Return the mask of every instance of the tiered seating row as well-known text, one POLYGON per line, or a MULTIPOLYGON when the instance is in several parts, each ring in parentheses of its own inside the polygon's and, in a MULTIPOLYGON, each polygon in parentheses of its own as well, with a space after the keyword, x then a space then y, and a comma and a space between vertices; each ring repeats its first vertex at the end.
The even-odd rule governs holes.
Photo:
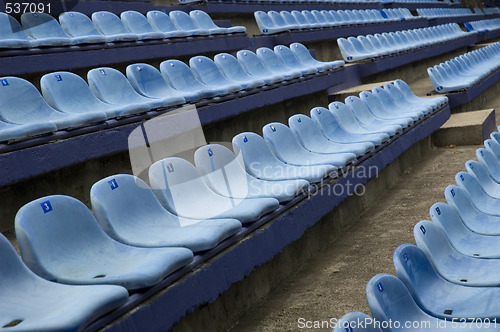
POLYGON ((0 98, 3 106, 0 112, 0 141, 12 141, 63 130, 101 123, 106 120, 144 113, 153 110, 169 108, 190 102, 195 103, 205 99, 236 98, 244 94, 261 92, 270 87, 283 85, 313 75, 330 71, 344 64, 343 61, 324 62, 316 61, 302 44, 295 43, 289 48, 282 45, 276 46, 274 50, 262 48, 255 53, 245 50, 240 51, 236 57, 226 53, 218 54, 213 61, 206 57, 199 56, 191 58, 189 66, 179 60, 166 60, 160 64, 161 73, 153 66, 146 64, 137 64, 129 65, 126 71, 127 77, 115 69, 103 67, 90 70, 87 76, 89 85, 77 75, 69 72, 57 72, 44 75, 40 82, 43 98, 33 85, 27 81, 16 77, 1 77, 0 98))
POLYGON ((478 15, 482 15, 482 13, 473 13, 470 9, 466 8, 417 8, 417 14, 422 17, 431 18, 454 17, 465 16, 478 15))
POLYGON ((56 46, 63 46, 106 43, 131 42, 149 40, 161 40, 165 39, 240 33, 246 33, 246 27, 237 27, 223 28, 216 26, 208 14, 199 10, 192 10, 189 14, 176 10, 169 14, 159 11, 151 11, 147 13, 147 18, 139 12, 133 11, 122 12, 120 17, 110 12, 104 11, 92 13, 92 20, 87 16, 78 12, 64 12, 59 17, 59 22, 49 14, 43 13, 24 13, 21 17, 22 27, 16 19, 6 13, 0 13, 0 48, 26 48, 56 46))
POLYGON ((428 74, 434 88, 437 92, 441 93, 457 91, 467 89, 482 81, 492 73, 496 72, 500 65, 500 43, 496 43, 473 51, 469 52, 433 67, 427 69, 428 74))
POLYGON ((369 59, 374 59, 380 57, 418 49, 423 47, 432 46, 438 43, 444 43, 468 36, 469 33, 462 31, 458 25, 454 23, 431 27, 370 35, 336 39, 342 55, 345 61, 351 62, 369 59))
MULTIPOLYGON (((384 331, 396 331, 396 323, 413 331, 422 330, 422 325, 407 327, 405 322, 429 322, 425 329, 429 331, 450 330, 498 330, 497 320, 500 315, 500 305, 494 300, 498 295, 498 285, 500 281, 497 272, 500 268, 500 233, 498 208, 500 204, 500 134, 496 131, 484 142, 486 147, 477 149, 476 154, 478 161, 468 160, 465 165, 467 172, 459 172, 455 177, 457 185, 450 185, 445 190, 446 203, 435 203, 430 209, 431 221, 421 221, 414 226, 414 235, 417 245, 404 244, 397 248, 393 257, 397 277, 387 274, 380 274, 372 278, 368 284, 366 290, 371 312, 375 321, 366 329, 357 329, 357 331, 380 331, 379 327, 392 321, 392 328, 384 328, 384 331)), ((355 317, 367 317, 359 313, 349 313, 341 322, 342 326, 355 322, 355 317)))
MULTIPOLYGON (((37 274, 50 280, 73 285, 119 284, 130 291, 152 287, 183 266, 193 262, 193 252, 198 253, 217 246, 242 230, 242 225, 252 225, 267 214, 276 212, 279 205, 291 200, 311 183, 320 181, 347 165, 374 153, 374 146, 386 145, 401 132, 415 126, 421 119, 429 117, 446 105, 446 98, 418 99, 403 81, 397 81, 372 92, 364 91, 360 97, 347 97, 346 104, 332 103, 330 109, 316 108, 311 110, 311 118, 301 114, 289 118, 289 127, 278 123, 267 124, 263 129, 264 137, 271 142, 273 149, 258 134, 242 133, 233 138, 233 149, 236 154, 223 146, 214 144, 199 148, 194 155, 196 167, 185 160, 174 157, 158 160, 149 168, 149 178, 153 191, 146 183, 131 175, 114 175, 99 181, 91 188, 91 201, 94 214, 82 203, 71 197, 58 195, 43 197, 27 204, 20 209, 16 217, 16 235, 24 263, 37 274), (382 98, 407 105, 404 113, 382 103, 382 98), (220 169, 227 171, 225 179, 220 176, 220 169), (280 172, 269 172, 270 168, 280 172)), ((122 288, 92 286, 87 291, 88 296, 74 297, 79 303, 78 309, 87 306, 87 311, 70 312, 68 318, 75 330, 100 315, 124 303, 127 295, 122 288), (100 292, 102 301, 97 303, 94 291, 100 292)), ((36 305, 20 303, 25 318, 16 322, 17 317, 8 317, 6 324, 17 324, 21 328, 29 323, 48 330, 53 329, 53 321, 40 318, 40 311, 44 307, 46 297, 42 298, 36 305)), ((20 293, 36 282, 41 292, 53 292, 47 284, 37 277, 20 287, 18 278, 12 281, 8 292, 1 291, 2 303, 9 303, 9 310, 21 310, 8 301, 9 296, 19 297, 20 293)), ((3 237, 5 252, 18 262, 12 266, 22 266, 14 251, 3 237)), ((57 291, 69 299, 74 286, 66 286, 57 291)), ((53 304, 50 310, 56 310, 73 302, 53 304)))
POLYGON ((385 9, 377 10, 373 9, 361 10, 322 10, 284 11, 279 12, 275 11, 264 12, 259 10, 254 13, 255 19, 261 33, 266 34, 273 34, 288 31, 299 30, 318 29, 352 25, 354 24, 383 23, 413 19, 419 19, 412 15, 408 9, 404 8, 395 8, 393 9, 385 9))
POLYGON ((465 28, 469 31, 476 31, 479 33, 488 32, 488 31, 500 29, 500 18, 495 18, 497 19, 481 20, 468 22, 464 23, 465 28))

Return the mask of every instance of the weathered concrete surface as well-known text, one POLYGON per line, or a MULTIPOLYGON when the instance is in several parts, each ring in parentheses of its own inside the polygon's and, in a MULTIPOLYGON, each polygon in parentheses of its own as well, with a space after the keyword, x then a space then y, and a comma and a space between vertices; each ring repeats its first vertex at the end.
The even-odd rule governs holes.
POLYGON ((463 145, 477 145, 482 144, 484 140, 488 138, 490 133, 496 128, 495 109, 489 109, 470 112, 452 114, 449 120, 436 132, 432 136, 433 141, 436 146, 463 145))

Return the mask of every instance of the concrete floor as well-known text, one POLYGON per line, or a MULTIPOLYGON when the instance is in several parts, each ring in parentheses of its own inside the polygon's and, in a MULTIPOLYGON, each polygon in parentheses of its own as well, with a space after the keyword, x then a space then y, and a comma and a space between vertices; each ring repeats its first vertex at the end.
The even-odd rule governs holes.
POLYGON ((405 243, 414 243, 413 234, 413 226, 421 220, 430 218, 428 212, 431 205, 438 201, 444 201, 444 189, 449 185, 455 183, 454 177, 457 172, 464 170, 464 164, 467 160, 475 158, 475 150, 480 146, 466 146, 453 148, 434 148, 423 159, 416 163, 403 174, 395 185, 391 186, 380 198, 380 203, 370 208, 347 230, 294 275, 267 296, 240 318, 231 331, 245 332, 250 331, 332 331, 325 323, 324 328, 315 329, 299 328, 309 321, 311 325, 316 321, 328 321, 333 318, 339 318, 349 311, 360 311, 370 314, 365 294, 365 284, 377 273, 395 273, 392 261, 392 254, 399 245, 405 243))

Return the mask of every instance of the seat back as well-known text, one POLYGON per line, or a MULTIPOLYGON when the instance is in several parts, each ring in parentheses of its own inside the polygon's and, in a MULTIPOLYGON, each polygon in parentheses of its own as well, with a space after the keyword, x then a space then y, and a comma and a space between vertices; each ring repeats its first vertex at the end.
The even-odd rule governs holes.
MULTIPOLYGON (((481 186, 473 176, 465 172, 458 172, 455 177, 456 182, 459 187, 468 192, 471 198, 472 198, 473 204, 477 206, 478 202, 487 203, 483 201, 487 198, 481 186)), ((493 198, 490 199, 493 200, 493 198)), ((500 215, 500 210, 499 213, 500 215)))
POLYGON ((53 109, 48 105, 34 85, 24 79, 15 77, 0 77, 0 117, 4 120, 15 123, 19 123, 42 122, 48 118, 50 114, 54 112, 59 113, 53 109))
POLYGON ((490 174, 486 167, 482 164, 478 162, 473 160, 468 160, 465 164, 467 172, 472 175, 477 179, 479 183, 481 183, 483 187, 489 184, 494 184, 492 185, 496 186, 496 182, 495 184, 494 181, 490 176, 490 174))
POLYGON ((127 29, 133 33, 140 34, 155 32, 151 25, 149 23, 146 17, 142 14, 136 11, 130 10, 121 13, 120 16, 121 20, 127 29))
POLYGON ((260 11, 255 11, 254 14, 255 19, 260 31, 264 34, 267 34, 273 32, 269 30, 280 28, 278 26, 266 12, 260 11))
POLYGON ((56 19, 52 16, 48 14, 42 12, 38 13, 30 13, 26 12, 21 15, 21 20, 23 27, 27 34, 34 38, 45 38, 58 37, 67 38, 69 37, 62 29, 60 25, 56 19))
POLYGON ((440 272, 441 267, 447 268, 452 260, 460 256, 451 245, 442 228, 438 225, 429 221, 424 220, 417 223, 414 227, 414 238, 419 248, 421 248, 432 262, 437 271, 440 272))
POLYGON ((268 12, 269 17, 271 18, 278 27, 288 27, 288 25, 284 18, 277 12, 273 10, 272 10, 268 12))
POLYGON ((300 145, 295 136, 290 128, 283 124, 277 122, 273 122, 268 124, 264 126, 262 130, 264 138, 269 141, 272 148, 276 155, 280 157, 281 160, 287 159, 287 156, 294 155, 305 149, 300 145))
POLYGON ((88 112, 105 109, 110 107, 110 105, 103 102, 94 95, 85 81, 79 76, 70 72, 55 72, 44 75, 40 80, 41 90, 44 98, 50 106, 58 110, 66 112, 88 112))
POLYGON ((346 107, 350 107, 352 110, 357 119, 361 122, 365 124, 369 124, 373 118, 373 114, 371 114, 371 113, 365 102, 364 102, 359 98, 355 96, 350 96, 345 99, 345 103, 346 107))
POLYGON ((500 160, 500 143, 495 139, 488 139, 484 141, 484 144, 487 150, 493 154, 497 159, 498 160, 500 160))
POLYGON ((374 87, 372 90, 373 95, 378 98, 385 108, 389 110, 392 110, 392 112, 397 112, 398 108, 399 110, 400 108, 392 97, 384 88, 378 87, 374 87))
POLYGON ((31 39, 26 33, 23 28, 20 24, 15 18, 8 14, 4 13, 0 13, 0 39, 16 39, 29 40, 31 39))
POLYGON ((75 257, 81 257, 83 252, 97 252, 114 241, 105 234, 88 208, 80 201, 72 197, 60 195, 53 195, 37 199, 21 207, 15 217, 15 225, 16 237, 23 260, 32 271, 44 278, 50 280, 54 279, 53 273, 64 272, 65 268, 65 262, 74 261, 75 257))
POLYGON ((142 180, 132 175, 126 174, 116 174, 100 180, 93 185, 90 192, 91 203, 93 212, 102 229, 110 236, 115 239, 121 238, 120 234, 137 227, 152 228, 162 224, 166 227, 179 227, 178 217, 171 214, 161 206, 151 188, 142 180))
POLYGON ((441 226, 452 245, 461 241, 467 241, 469 233, 472 232, 464 224, 457 210, 453 207, 449 205, 444 203, 439 202, 432 205, 429 212, 432 220, 434 222, 441 226))
MULTIPOLYGON (((10 291, 17 289, 19 285, 23 284, 23 282, 33 283, 37 278, 33 272, 26 267, 10 242, 3 234, 0 234, 0 255, 2 258, 1 280, 0 287, 2 294, 8 293, 10 291)), ((2 321, 12 321, 21 317, 2 317, 2 321)))
MULTIPOLYGON (((288 119, 288 123, 289 127, 295 135, 296 138, 301 142, 303 146, 308 146, 307 142, 315 141, 317 138, 322 136, 320 129, 316 123, 311 118, 306 115, 301 114, 297 114, 292 116, 288 119)), ((315 109, 311 109, 311 113, 315 113, 315 109)), ((328 112, 328 110, 321 108, 324 112, 328 112)))
POLYGON ((282 45, 278 45, 274 47, 274 51, 276 55, 278 55, 281 59, 283 63, 293 68, 299 69, 303 66, 302 65, 295 55, 292 52, 288 47, 282 45))
POLYGON ((369 108, 373 113, 374 114, 379 114, 385 112, 386 108, 385 106, 379 97, 372 93, 368 91, 364 91, 360 93, 360 98, 369 108))
POLYGON ((293 10, 291 13, 294 18, 299 22, 299 24, 307 26, 313 25, 309 22, 305 15, 301 12, 296 10, 293 10))
POLYGON ((242 65, 237 58, 230 54, 226 53, 218 53, 214 58, 215 63, 228 78, 236 81, 253 79, 243 68, 242 65))
POLYGON ((260 169, 265 167, 267 164, 276 163, 281 164, 281 161, 274 155, 269 146, 262 137, 257 134, 249 132, 243 132, 232 138, 233 150, 236 154, 240 153, 243 159, 246 171, 255 176, 259 177, 258 173, 260 169))
POLYGON ((205 12, 200 10, 192 10, 194 11, 190 11, 189 15, 192 19, 200 28, 205 29, 219 29, 219 28, 214 22, 210 16, 205 12))
POLYGON ((322 107, 316 107, 310 110, 310 115, 312 119, 316 125, 326 137, 334 137, 336 133, 340 133, 344 132, 333 113, 327 109, 322 107))
POLYGON ((89 70, 87 77, 91 91, 100 99, 111 104, 121 105, 126 104, 144 103, 149 102, 147 98, 140 95, 134 90, 130 83, 124 75, 116 69, 107 67, 102 67, 89 70))
POLYGON ((197 79, 206 84, 216 86, 221 85, 227 83, 233 83, 228 81, 226 77, 224 77, 222 73, 215 63, 209 58, 205 56, 194 56, 189 61, 189 65, 193 73, 197 79))
POLYGON ((126 71, 126 75, 132 87, 138 92, 144 96, 157 98, 166 97, 172 88, 168 84, 157 68, 145 63, 138 63, 127 66, 126 71))
POLYGON ((263 64, 265 64, 268 69, 278 71, 283 70, 287 70, 286 66, 285 65, 281 59, 274 51, 266 47, 262 47, 256 50, 256 54, 260 59, 263 64))
MULTIPOLYGON (((396 104, 404 105, 405 103, 409 101, 404 95, 402 91, 392 83, 388 83, 384 85, 383 90, 385 92, 389 95, 396 104)), ((388 99, 385 95, 385 94, 380 91, 377 93, 380 94, 379 98, 386 101, 391 102, 391 99, 388 99)))
POLYGON ((205 89, 208 87, 198 80, 194 75, 190 68, 184 62, 177 60, 165 60, 160 65, 160 70, 163 76, 170 85, 179 90, 184 91, 191 91, 194 89, 205 89))
POLYGON ((480 148, 476 150, 476 155, 478 159, 478 160, 491 174, 495 174, 496 176, 500 170, 500 163, 498 158, 490 151, 484 148, 480 148))
POLYGON ((303 25, 288 11, 280 11, 280 14, 288 25, 298 26, 303 25))
POLYGON ((328 108, 331 113, 335 118, 338 124, 343 128, 347 130, 357 128, 362 124, 360 122, 354 114, 352 108, 340 102, 331 102, 328 108))
POLYGON ((146 16, 148 21, 152 27, 158 31, 165 32, 177 31, 178 29, 172 21, 169 15, 163 12, 156 10, 152 10, 154 11, 149 11, 146 16))
POLYGON ((305 63, 310 63, 316 61, 312 56, 308 49, 302 44, 298 43, 293 43, 290 45, 290 49, 292 52, 300 62, 305 63))
POLYGON ((261 61, 255 53, 251 51, 247 50, 241 50, 237 52, 237 58, 240 63, 245 70, 252 75, 261 76, 259 75, 271 77, 273 74, 261 61))
POLYGON ((63 31, 67 34, 74 37, 89 36, 102 36, 102 34, 97 30, 92 21, 88 16, 79 12, 69 11, 71 12, 65 12, 60 14, 59 19, 60 24, 63 31))
POLYGON ((169 15, 172 21, 178 29, 183 30, 200 30, 200 28, 196 26, 196 25, 190 16, 186 13, 182 11, 176 10, 169 12, 169 15))
POLYGON ((130 33, 125 26, 118 16, 113 13, 106 11, 99 11, 93 13, 91 17, 94 24, 98 31, 105 35, 129 34, 130 33))

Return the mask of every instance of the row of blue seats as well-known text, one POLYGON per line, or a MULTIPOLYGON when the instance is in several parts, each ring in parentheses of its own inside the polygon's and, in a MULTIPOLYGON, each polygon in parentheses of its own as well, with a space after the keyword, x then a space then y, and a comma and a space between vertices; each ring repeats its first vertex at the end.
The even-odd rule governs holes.
POLYGON ((460 3, 460 0, 397 0, 393 1, 381 0, 179 0, 180 3, 203 2, 203 1, 214 2, 219 2, 226 3, 226 2, 239 4, 240 3, 271 3, 276 4, 280 3, 287 4, 318 4, 318 3, 322 4, 326 3, 331 4, 354 4, 369 5, 376 6, 383 5, 389 2, 400 3, 406 4, 407 3, 431 4, 450 5, 460 3))
POLYGON ((0 13, 0 48, 26 48, 48 46, 62 46, 101 43, 111 43, 144 40, 160 40, 180 37, 209 36, 223 34, 246 33, 246 28, 241 26, 226 28, 217 27, 208 14, 199 10, 193 10, 188 14, 182 11, 175 10, 167 14, 157 10, 148 12, 146 16, 136 11, 126 11, 121 13, 120 17, 110 12, 100 11, 92 14, 92 20, 87 16, 78 12, 64 12, 59 15, 59 22, 49 14, 43 13, 25 13, 21 15, 22 27, 16 19, 6 13, 0 13))
MULTIPOLYGON (((477 148, 476 155, 479 161, 468 160, 465 165, 467 172, 458 172, 455 178, 457 185, 450 185, 445 190, 446 203, 435 203, 430 209, 431 221, 421 221, 414 226, 414 234, 417 245, 403 244, 395 250, 393 258, 398 278, 387 274, 376 275, 367 285, 367 297, 373 317, 378 322, 365 331, 380 331, 381 322, 392 322, 392 328, 384 328, 384 331, 395 331, 395 322, 400 322, 401 326, 406 322, 429 322, 425 329, 430 331, 463 329, 468 331, 487 329, 498 330, 497 321, 500 317, 500 306, 495 300, 498 294, 498 285, 500 281, 496 273, 500 268, 500 212, 500 133, 495 132, 485 142, 485 148, 477 148)), ((360 313, 351 313, 342 320, 342 324, 354 323, 356 318, 369 317, 360 313)), ((412 326, 414 331, 421 330, 423 326, 412 326)))
POLYGON ((160 64, 160 71, 151 65, 141 63, 129 65, 126 70, 127 78, 116 69, 104 67, 92 69, 87 74, 88 84, 78 75, 68 72, 55 72, 44 75, 40 82, 43 97, 30 82, 16 77, 0 77, 0 141, 12 141, 72 128, 80 127, 102 122, 108 119, 144 113, 152 110, 161 109, 226 95, 231 95, 235 98, 247 93, 259 92, 270 86, 279 86, 302 78, 315 77, 319 72, 326 73, 344 64, 343 61, 322 62, 315 60, 302 44, 295 43, 289 48, 280 44, 273 49, 259 48, 256 53, 246 50, 239 51, 236 57, 226 53, 216 55, 214 61, 204 56, 197 56, 190 59, 189 66, 178 60, 166 60, 160 64))
MULTIPOLYGON (((2 287, 0 294, 0 305, 3 314, 0 323, 12 330, 63 331, 77 331, 96 318, 115 309, 127 301, 129 291, 151 287, 193 260, 193 255, 213 248, 241 230, 243 225, 252 223, 309 187, 309 180, 313 183, 374 148, 373 140, 383 142, 394 130, 410 122, 412 117, 419 118, 439 108, 446 98, 421 99, 413 95, 407 84, 399 80, 363 97, 380 102, 383 98, 408 105, 403 113, 397 112, 395 107, 386 108, 386 119, 368 126, 357 120, 348 127, 358 129, 351 133, 335 124, 336 119, 345 116, 333 105, 331 111, 318 107, 311 111, 312 120, 304 115, 291 116, 289 123, 290 127, 277 123, 268 124, 262 129, 269 144, 256 134, 244 133, 233 138, 233 148, 236 154, 222 145, 214 144, 200 147, 194 154, 195 166, 182 158, 172 157, 156 161, 149 169, 150 187, 136 176, 123 174, 113 175, 99 181, 92 186, 90 194, 93 213, 81 202, 69 196, 55 195, 43 197, 28 203, 19 210, 15 219, 15 230, 22 261, 5 237, 0 236, 0 254, 8 263, 1 273, 2 287), (59 312, 65 308, 64 320, 53 312, 59 312), (306 149, 311 144, 316 145, 316 152, 306 149), (332 139, 339 139, 344 143, 335 143, 332 139), (261 173, 253 173, 260 168, 261 173)), ((352 99, 345 102, 355 103, 352 99)))
POLYGON ((464 25, 467 31, 476 31, 479 33, 481 33, 500 29, 500 18, 495 18, 497 19, 481 20, 468 22, 464 23, 464 25))
POLYGON ((467 35, 468 33, 461 30, 457 23, 453 23, 430 27, 378 34, 354 37, 342 38, 337 39, 338 46, 345 61, 352 62, 361 60, 377 58, 383 56, 390 55, 413 50, 458 39, 467 35))
POLYGON ((473 13, 470 9, 466 8, 418 8, 416 11, 419 16, 429 18, 455 17, 463 16, 480 15, 484 15, 481 13, 473 13))
POLYGON ((393 8, 391 9, 382 9, 378 10, 374 9, 358 10, 319 10, 285 11, 278 12, 276 11, 268 11, 270 12, 257 11, 253 14, 260 31, 264 34, 273 34, 293 30, 301 30, 327 28, 356 24, 377 23, 415 19, 408 9, 404 8, 393 8))
POLYGON ((440 64, 426 69, 435 91, 441 93, 457 91, 467 89, 481 81, 486 77, 497 70, 500 66, 500 43, 495 43, 484 47, 464 54, 440 64))

